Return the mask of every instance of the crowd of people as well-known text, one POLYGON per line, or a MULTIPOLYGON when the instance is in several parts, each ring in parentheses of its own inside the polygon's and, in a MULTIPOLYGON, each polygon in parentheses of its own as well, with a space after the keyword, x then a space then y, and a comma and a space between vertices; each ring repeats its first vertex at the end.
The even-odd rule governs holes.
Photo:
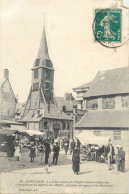
MULTIPOLYGON (((39 139, 35 138, 34 137, 33 141, 29 141, 29 147, 28 147, 30 151, 29 156, 30 158, 30 162, 34 162, 36 156, 39 156, 40 160, 39 166, 40 165, 49 165, 49 155, 53 150, 53 159, 50 164, 56 164, 57 166, 60 149, 64 149, 65 156, 66 155, 67 155, 69 151, 69 154, 72 155, 72 168, 74 173, 77 174, 80 170, 80 160, 90 160, 100 162, 107 162, 108 166, 108 170, 112 170, 113 168, 112 163, 116 163, 118 172, 125 172, 125 151, 124 151, 122 146, 117 145, 116 148, 116 152, 110 140, 107 146, 104 145, 100 147, 96 145, 92 145, 82 146, 78 140, 75 141, 74 139, 70 140, 68 138, 64 138, 56 137, 53 139, 44 139, 40 137, 39 139)), ((14 146, 14 157, 15 155, 17 161, 19 161, 21 154, 21 148, 23 145, 23 141, 15 141, 14 146)))
POLYGON ((112 142, 109 142, 108 145, 104 145, 100 147, 97 145, 92 145, 82 146, 81 152, 82 156, 82 160, 101 162, 106 162, 108 165, 108 170, 112 170, 113 168, 112 164, 116 164, 117 166, 117 171, 124 172, 125 172, 125 151, 124 151, 122 146, 117 145, 116 148, 116 152, 115 150, 113 146, 112 147, 112 142))

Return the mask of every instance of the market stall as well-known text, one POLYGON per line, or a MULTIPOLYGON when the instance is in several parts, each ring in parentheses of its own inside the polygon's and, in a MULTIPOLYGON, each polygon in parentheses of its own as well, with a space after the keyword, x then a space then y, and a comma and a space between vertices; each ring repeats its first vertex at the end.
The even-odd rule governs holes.
POLYGON ((96 136, 90 132, 86 131, 83 132, 78 135, 76 135, 77 140, 81 143, 81 154, 82 160, 93 160, 91 161, 95 160, 99 162, 103 162, 105 161, 107 156, 106 155, 106 148, 110 140, 110 137, 96 136))
POLYGON ((90 144, 95 145, 101 145, 99 146, 104 145, 108 145, 108 143, 110 139, 110 137, 98 136, 95 135, 90 132, 86 131, 83 132, 78 135, 76 135, 76 137, 80 142, 82 145, 86 145, 90 144))
POLYGON ((12 130, 9 128, 1 128, 0 131, 0 150, 3 151, 7 151, 7 156, 9 157, 13 157, 15 149, 14 148, 14 143, 16 134, 19 134, 18 130, 12 130))

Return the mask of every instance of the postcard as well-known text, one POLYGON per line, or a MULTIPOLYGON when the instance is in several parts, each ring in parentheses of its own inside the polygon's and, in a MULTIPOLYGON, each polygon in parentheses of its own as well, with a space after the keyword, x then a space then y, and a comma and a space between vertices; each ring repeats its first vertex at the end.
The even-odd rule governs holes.
POLYGON ((5 0, 1 0, 0 41, 0 55, 1 59, 0 68, 0 193, 3 194, 57 193, 114 194, 125 194, 129 192, 128 174, 129 172, 129 4, 127 0, 47 0, 5 0))

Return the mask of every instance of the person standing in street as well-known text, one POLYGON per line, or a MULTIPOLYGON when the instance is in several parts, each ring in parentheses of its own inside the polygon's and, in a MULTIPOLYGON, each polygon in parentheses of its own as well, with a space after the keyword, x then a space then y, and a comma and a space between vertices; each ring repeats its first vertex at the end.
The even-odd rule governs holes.
POLYGON ((78 173, 80 170, 80 155, 77 147, 75 147, 73 154, 72 160, 73 164, 72 169, 73 167, 74 174, 78 174, 78 173))
POLYGON ((38 151, 41 158, 41 163, 38 163, 42 165, 43 163, 44 155, 45 151, 45 147, 43 143, 40 142, 39 146, 38 147, 38 151))
POLYGON ((124 152, 123 147, 120 147, 120 149, 118 153, 118 161, 119 165, 118 163, 119 168, 118 166, 119 170, 120 171, 124 173, 125 171, 125 150, 124 152))
POLYGON ((48 164, 49 155, 51 151, 50 146, 50 142, 49 144, 48 139, 45 144, 45 164, 48 164))
POLYGON ((14 156, 16 157, 16 161, 19 161, 19 157, 21 156, 20 151, 20 146, 18 142, 16 141, 15 149, 14 156))
POLYGON ((53 156, 53 165, 55 162, 55 166, 57 164, 58 160, 58 159, 60 148, 58 144, 58 142, 56 142, 53 148, 54 155, 53 156))
POLYGON ((74 149, 76 145, 74 139, 73 139, 70 144, 70 154, 73 154, 74 149))
POLYGON ((67 138, 64 142, 65 155, 66 153, 66 156, 69 148, 69 140, 67 138))
POLYGON ((120 146, 118 145, 116 145, 115 155, 116 157, 116 161, 117 171, 120 171, 119 166, 119 161, 118 157, 120 146))
POLYGON ((68 143, 66 142, 65 141, 64 146, 65 153, 67 156, 68 148, 68 143))
POLYGON ((115 155, 114 151, 114 147, 113 147, 111 142, 110 141, 107 148, 108 160, 108 170, 112 170, 112 166, 111 166, 113 159, 114 154, 115 155))
POLYGON ((30 162, 34 162, 34 158, 36 157, 35 150, 36 150, 35 147, 34 142, 31 143, 30 151, 30 155, 29 155, 31 159, 30 162))

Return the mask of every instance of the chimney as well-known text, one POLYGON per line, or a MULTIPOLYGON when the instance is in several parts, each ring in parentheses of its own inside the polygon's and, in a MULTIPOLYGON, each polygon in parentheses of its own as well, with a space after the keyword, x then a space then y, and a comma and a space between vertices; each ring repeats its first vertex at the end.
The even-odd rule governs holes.
POLYGON ((8 69, 4 69, 4 79, 8 79, 9 77, 9 70, 8 69))

